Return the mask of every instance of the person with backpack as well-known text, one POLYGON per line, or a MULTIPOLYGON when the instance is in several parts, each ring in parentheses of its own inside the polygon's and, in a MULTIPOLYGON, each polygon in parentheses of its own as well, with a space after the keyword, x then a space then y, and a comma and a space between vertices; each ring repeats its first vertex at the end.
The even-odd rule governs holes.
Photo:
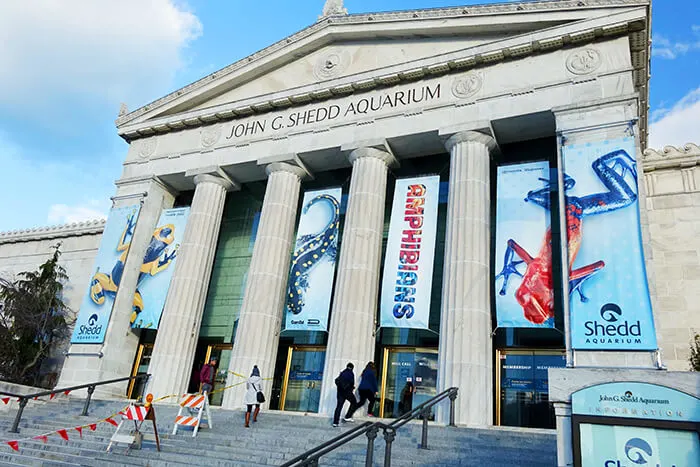
POLYGON ((262 379, 260 376, 260 372, 256 364, 254 366, 250 376, 246 382, 246 392, 244 398, 244 404, 248 407, 245 416, 245 427, 249 428, 250 419, 253 406, 255 406, 255 410, 253 414, 253 422, 257 422, 257 418, 260 411, 260 404, 265 402, 262 383, 262 379))
MULTIPOLYGON (((362 407, 366 401, 369 401, 367 416, 373 416, 373 412, 376 396, 378 392, 378 386, 375 363, 370 361, 366 366, 361 375, 361 380, 358 389, 360 399, 355 409, 358 409, 362 407)), ((352 417, 352 413, 348 415, 352 417)))
POLYGON ((352 363, 348 363, 346 367, 335 380, 336 388, 337 386, 337 404, 334 415, 332 426, 337 428, 339 425, 340 415, 345 401, 350 402, 350 406, 343 420, 345 422, 353 422, 352 415, 358 405, 354 395, 355 383, 355 377, 353 372, 354 366, 352 363))

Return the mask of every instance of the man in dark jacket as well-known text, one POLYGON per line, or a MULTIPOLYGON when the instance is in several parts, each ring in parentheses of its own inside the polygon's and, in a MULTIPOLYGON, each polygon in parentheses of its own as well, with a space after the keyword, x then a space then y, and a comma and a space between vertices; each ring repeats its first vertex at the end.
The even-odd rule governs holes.
POLYGON ((350 406, 346 415, 343 419, 344 422, 351 422, 355 421, 351 417, 357 406, 357 402, 354 395, 355 383, 355 377, 353 371, 354 366, 352 363, 348 363, 345 370, 342 371, 335 381, 337 389, 337 404, 334 415, 332 427, 338 427, 341 412, 345 401, 350 401, 350 406))
POLYGON ((203 393, 205 392, 210 394, 213 388, 213 383, 215 379, 216 375, 216 370, 217 358, 211 358, 209 363, 204 365, 203 366, 200 372, 200 383, 202 383, 201 389, 203 393))

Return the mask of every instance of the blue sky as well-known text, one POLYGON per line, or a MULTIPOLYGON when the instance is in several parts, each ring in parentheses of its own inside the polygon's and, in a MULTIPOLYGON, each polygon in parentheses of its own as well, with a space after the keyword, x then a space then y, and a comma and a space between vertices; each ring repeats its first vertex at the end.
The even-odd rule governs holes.
MULTIPOLYGON (((121 0, 117 2, 86 0, 34 0, 30 2, 0 2, 0 106, 0 199, 4 200, 0 215, 0 232, 77 221, 103 216, 109 209, 114 191, 113 181, 119 177, 127 146, 116 134, 114 123, 121 101, 132 110, 227 65, 313 23, 321 12, 324 0, 121 0)), ((650 146, 679 145, 692 141, 700 144, 700 0, 655 0, 653 15, 654 49, 652 63, 651 102, 652 125, 650 146)), ((463 5, 484 2, 465 0, 346 0, 345 5, 352 13, 463 5)))

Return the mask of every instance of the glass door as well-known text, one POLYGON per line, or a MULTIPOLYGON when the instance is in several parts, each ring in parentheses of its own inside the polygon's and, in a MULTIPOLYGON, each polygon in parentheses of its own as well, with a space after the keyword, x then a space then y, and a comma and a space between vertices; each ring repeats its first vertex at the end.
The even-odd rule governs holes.
POLYGON ((565 353, 561 351, 532 351, 516 350, 510 351, 498 350, 498 356, 497 379, 498 383, 497 414, 497 423, 501 425, 538 428, 555 428, 554 414, 548 398, 548 368, 554 368, 565 367, 566 361, 565 353))
POLYGON ((221 406, 224 392, 220 390, 225 387, 227 378, 228 370, 232 349, 232 344, 218 344, 216 345, 210 345, 207 350, 205 362, 209 362, 213 358, 217 359, 216 375, 213 386, 214 386, 210 399, 210 405, 221 406))
POLYGON ((289 350, 281 399, 280 410, 317 413, 319 408, 323 370, 326 351, 325 347, 301 347, 291 346, 289 350))
POLYGON ((381 393, 379 408, 379 416, 389 418, 399 417, 437 394, 437 377, 438 355, 437 349, 396 348, 386 348, 384 352, 381 393))
MULTIPOLYGON (((153 344, 140 344, 138 350, 131 376, 135 376, 139 374, 147 374, 153 350, 153 344)), ((143 391, 146 383, 146 379, 139 379, 138 381, 134 380, 130 381, 127 391, 127 399, 141 399, 143 396, 143 391)))

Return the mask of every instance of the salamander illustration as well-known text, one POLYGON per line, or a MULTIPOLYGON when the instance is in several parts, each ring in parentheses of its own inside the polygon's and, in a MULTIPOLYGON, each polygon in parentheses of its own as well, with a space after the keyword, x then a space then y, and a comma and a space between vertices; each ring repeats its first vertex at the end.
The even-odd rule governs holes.
POLYGON ((304 215, 313 206, 318 203, 327 203, 331 210, 332 215, 325 227, 317 233, 302 236, 297 242, 297 247, 293 256, 289 281, 286 307, 292 314, 298 314, 302 312, 305 304, 304 296, 308 286, 309 275, 313 269, 324 257, 331 261, 335 259, 337 252, 339 221, 339 201, 332 196, 325 194, 321 194, 310 200, 303 208, 304 215))

